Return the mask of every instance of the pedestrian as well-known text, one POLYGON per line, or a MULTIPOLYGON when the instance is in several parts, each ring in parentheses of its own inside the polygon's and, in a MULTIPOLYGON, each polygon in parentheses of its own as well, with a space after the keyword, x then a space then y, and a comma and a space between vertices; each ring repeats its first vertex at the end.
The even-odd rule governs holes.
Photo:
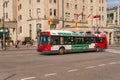
POLYGON ((16 41, 15 44, 15 48, 18 48, 18 41, 16 41))
POLYGON ((3 49, 3 40, 1 40, 1 49, 3 49))
POLYGON ((0 47, 2 47, 2 44, 0 39, 0 47))

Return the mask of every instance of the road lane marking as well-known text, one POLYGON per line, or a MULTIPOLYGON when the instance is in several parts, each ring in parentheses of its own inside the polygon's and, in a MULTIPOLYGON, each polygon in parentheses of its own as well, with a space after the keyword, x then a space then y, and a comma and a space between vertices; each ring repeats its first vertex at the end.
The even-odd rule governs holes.
POLYGON ((101 65, 97 65, 100 67, 107 65, 105 64, 99 64, 101 65))
POLYGON ((113 64, 117 64, 117 62, 110 62, 112 63, 108 63, 112 65, 113 64))
POLYGON ((30 77, 21 79, 22 80, 26 80, 35 79, 37 77, 30 77))
POLYGON ((79 70, 77 69, 70 69, 72 70, 68 70, 68 72, 74 72, 79 70))
POLYGON ((43 76, 47 77, 52 76, 58 74, 56 73, 49 73, 51 74, 46 74, 43 76))
POLYGON ((95 66, 88 66, 90 67, 86 67, 86 69, 91 69, 97 67, 95 66))

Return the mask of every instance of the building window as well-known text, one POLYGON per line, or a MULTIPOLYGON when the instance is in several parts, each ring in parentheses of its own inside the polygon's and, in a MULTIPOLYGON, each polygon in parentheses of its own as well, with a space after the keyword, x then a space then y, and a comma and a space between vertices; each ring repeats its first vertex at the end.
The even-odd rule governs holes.
POLYGON ((29 0, 29 4, 31 4, 31 0, 29 0))
POLYGON ((37 16, 40 16, 41 12, 41 9, 39 8, 37 8, 37 16))
POLYGON ((69 3, 66 3, 66 8, 69 8, 70 4, 69 6, 69 3))
POLYGON ((20 29, 20 33, 22 33, 22 27, 21 25, 19 31, 20 29))
POLYGON ((74 14, 74 19, 77 20, 78 20, 78 18, 77 14, 74 14))
POLYGON ((83 0, 83 4, 85 1, 86 0, 83 0))
POLYGON ((70 13, 65 13, 65 17, 68 18, 70 17, 70 13))
POLYGON ((90 0, 91 4, 93 1, 94 0, 90 0))
POLYGON ((103 14, 102 16, 102 20, 106 19, 105 18, 103 14))
POLYGON ((22 9, 22 4, 20 4, 19 7, 19 9, 22 9))
POLYGON ((42 24, 38 23, 36 25, 36 33, 38 34, 41 30, 41 25, 42 24))
POLYGON ((55 30, 56 28, 56 24, 51 24, 50 29, 55 30))
POLYGON ((101 11, 101 7, 99 7, 99 11, 101 11))
POLYGON ((54 3, 56 3, 56 0, 54 0, 54 3))
POLYGON ((102 7, 102 11, 104 11, 104 7, 102 7))
POLYGON ((19 17, 18 15, 18 19, 19 21, 19 17))
POLYGON ((37 0, 37 2, 40 2, 40 0, 37 0))
POLYGON ((33 25, 29 24, 29 36, 32 37, 32 26, 33 25))
POLYGON ((50 16, 52 16, 52 9, 48 10, 50 11, 50 16))
POLYGON ((31 8, 29 11, 29 17, 31 17, 31 8))
POLYGON ((104 3, 104 0, 102 0, 102 3, 104 3))
POLYGON ((93 6, 90 6, 90 10, 93 11, 93 6))
POLYGON ((83 6, 83 12, 85 10, 85 6, 83 6))
POLYGON ((77 9, 77 3, 75 6, 75 9, 77 9))
POLYGON ((101 0, 99 0, 99 3, 101 3, 101 0))
POLYGON ((8 3, 6 1, 3 5, 4 9, 6 7, 7 8, 8 7, 8 3))
POLYGON ((57 12, 55 8, 54 10, 54 16, 56 16, 56 12, 57 12))
POLYGON ((50 3, 52 3, 52 0, 49 0, 50 3))
POLYGON ((19 19, 22 20, 22 15, 21 16, 20 14, 19 19))
POLYGON ((6 20, 8 17, 8 13, 6 13, 6 20))

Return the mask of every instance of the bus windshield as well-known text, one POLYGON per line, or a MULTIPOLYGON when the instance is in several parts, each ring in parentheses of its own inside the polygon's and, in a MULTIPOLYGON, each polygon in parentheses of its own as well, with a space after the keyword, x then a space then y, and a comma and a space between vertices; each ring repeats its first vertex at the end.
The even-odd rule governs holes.
POLYGON ((38 40, 38 44, 49 44, 50 42, 50 37, 48 36, 40 36, 38 40))

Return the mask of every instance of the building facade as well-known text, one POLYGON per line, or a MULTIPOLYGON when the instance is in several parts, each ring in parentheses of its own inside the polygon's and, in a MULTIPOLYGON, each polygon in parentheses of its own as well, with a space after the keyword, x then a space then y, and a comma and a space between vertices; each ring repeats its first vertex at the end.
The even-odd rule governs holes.
MULTIPOLYGON (((34 40, 36 41, 37 33, 37 32, 49 29, 55 29, 70 30, 74 32, 85 33, 92 33, 97 32, 102 33, 106 33, 109 39, 109 34, 113 34, 111 29, 107 27, 107 9, 106 11, 107 7, 106 6, 107 0, 45 0, 16 0, 16 3, 17 7, 15 8, 14 6, 12 9, 17 11, 14 13, 17 13, 16 18, 17 22, 16 33, 17 34, 16 39, 18 40, 22 40, 22 42, 25 38, 26 37, 30 37, 34 40)), ((110 38, 111 40, 113 36, 111 35, 110 38)), ((15 2, 15 1, 11 0, 8 1, 12 1, 15 2)), ((112 40, 111 43, 113 43, 112 40)), ((7 9, 9 9, 10 7, 7 9)), ((9 13, 11 13, 10 11, 9 13)))
POLYGON ((17 24, 16 26, 17 18, 17 1, 15 0, 0 0, 0 4, 1 8, 0 13, 0 17, 1 21, 0 28, 4 26, 4 27, 9 29, 9 36, 11 39, 12 40, 16 41, 14 40, 16 40, 16 34, 17 36, 16 31, 17 24))
POLYGON ((114 33, 114 42, 118 44, 119 42, 120 44, 120 6, 115 6, 117 7, 108 8, 107 11, 107 19, 108 17, 107 22, 109 27, 110 26, 112 29, 113 27, 114 33))

